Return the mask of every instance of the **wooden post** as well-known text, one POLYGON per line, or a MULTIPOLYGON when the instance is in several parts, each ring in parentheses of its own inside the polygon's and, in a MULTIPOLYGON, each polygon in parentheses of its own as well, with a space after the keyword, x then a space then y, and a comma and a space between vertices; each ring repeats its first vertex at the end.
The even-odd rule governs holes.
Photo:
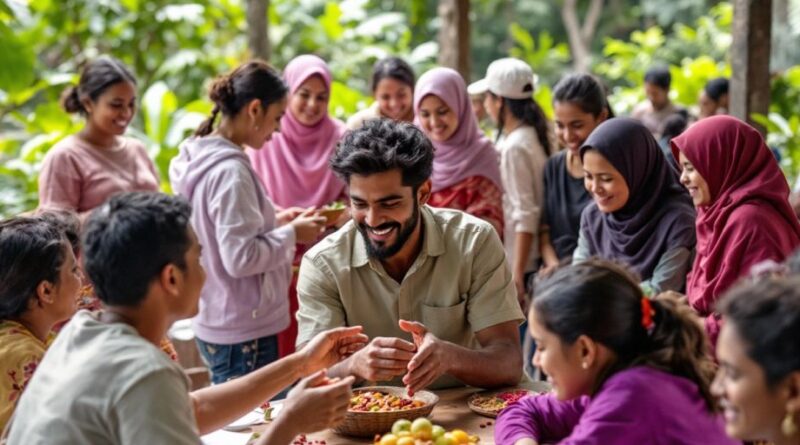
POLYGON ((268 34, 268 30, 269 22, 268 18, 269 0, 247 0, 247 22, 248 46, 252 58, 259 58, 266 61, 270 60, 271 50, 268 34))
POLYGON ((441 26, 438 37, 439 51, 438 63, 442 66, 449 67, 459 71, 467 84, 470 80, 471 61, 470 56, 470 32, 469 11, 470 5, 469 0, 440 0, 438 6, 438 15, 441 21, 441 26))
POLYGON ((770 95, 770 71, 772 0, 734 0, 733 41, 731 50, 732 72, 730 95, 730 110, 732 115, 746 121, 764 134, 766 130, 751 119, 753 113, 767 114, 769 109, 770 95))

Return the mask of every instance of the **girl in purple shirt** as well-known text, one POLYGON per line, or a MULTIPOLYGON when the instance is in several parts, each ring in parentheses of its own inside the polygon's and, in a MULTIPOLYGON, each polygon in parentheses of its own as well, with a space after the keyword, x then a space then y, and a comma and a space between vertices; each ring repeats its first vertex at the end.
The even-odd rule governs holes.
POLYGON ((708 445, 737 443, 725 436, 722 419, 717 414, 709 388, 713 373, 713 365, 708 355, 707 340, 701 326, 688 306, 666 296, 646 298, 634 277, 613 263, 595 260, 560 269, 538 291, 529 315, 530 331, 538 347, 532 362, 546 373, 553 388, 552 394, 528 397, 504 410, 498 418, 495 436, 497 444, 526 445, 542 443, 577 444, 699 444, 708 445))

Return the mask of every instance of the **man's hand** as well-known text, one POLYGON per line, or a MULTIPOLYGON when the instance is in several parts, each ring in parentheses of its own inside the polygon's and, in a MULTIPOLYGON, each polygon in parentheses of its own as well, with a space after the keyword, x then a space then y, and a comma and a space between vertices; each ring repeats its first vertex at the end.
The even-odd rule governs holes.
POLYGON ((398 338, 382 337, 375 337, 367 346, 353 354, 351 358, 350 373, 367 380, 374 381, 383 381, 390 380, 394 377, 405 374, 409 361, 413 358, 416 348, 414 344, 398 338))
POLYGON ((407 387, 409 395, 428 386, 439 377, 447 373, 450 362, 448 355, 448 343, 434 336, 422 323, 400 320, 399 325, 403 331, 411 333, 417 349, 416 353, 407 366, 407 372, 402 381, 407 387))
POLYGON ((368 341, 368 337, 362 333, 363 328, 359 326, 337 328, 319 333, 299 351, 303 359, 303 376, 309 375, 321 369, 329 367, 348 357, 366 345, 368 341))
POLYGON ((322 370, 309 377, 300 381, 289 393, 284 404, 284 410, 278 418, 280 420, 285 418, 289 422, 272 426, 274 427, 290 428, 293 436, 306 433, 310 433, 332 427, 342 422, 346 416, 351 394, 351 388, 354 381, 353 376, 340 380, 329 380, 326 376, 326 371, 322 370))

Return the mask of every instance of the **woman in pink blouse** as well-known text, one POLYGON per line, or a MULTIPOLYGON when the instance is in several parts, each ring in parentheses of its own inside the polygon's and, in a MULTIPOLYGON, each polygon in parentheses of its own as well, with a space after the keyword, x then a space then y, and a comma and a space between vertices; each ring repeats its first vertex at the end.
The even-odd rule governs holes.
POLYGON ((136 113, 136 80, 126 66, 116 59, 103 56, 92 61, 84 68, 78 85, 69 87, 64 93, 62 100, 63 108, 69 113, 80 113, 85 119, 85 126, 81 131, 58 142, 46 155, 39 179, 39 190, 40 208, 69 210, 84 214, 101 204, 116 193, 135 191, 159 191, 159 180, 154 164, 148 157, 142 142, 123 135, 136 113))

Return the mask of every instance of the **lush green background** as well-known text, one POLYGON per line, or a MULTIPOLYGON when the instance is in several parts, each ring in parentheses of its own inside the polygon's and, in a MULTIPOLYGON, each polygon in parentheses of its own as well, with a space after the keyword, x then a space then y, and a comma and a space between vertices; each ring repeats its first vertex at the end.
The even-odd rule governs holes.
MULTIPOLYGON (((38 173, 43 156, 56 141, 80 128, 82 121, 61 111, 57 99, 66 85, 73 82, 82 63, 100 54, 112 54, 130 65, 139 79, 141 107, 130 132, 145 141, 165 180, 167 166, 179 143, 211 110, 204 93, 209 79, 247 59, 244 0, 0 0, 0 142, 0 217, 36 207, 38 173)), ((313 52, 329 61, 335 77, 330 109, 342 119, 368 103, 368 77, 374 60, 392 53, 406 57, 420 73, 434 65, 438 50, 436 0, 344 0, 272 0, 269 18, 273 64, 280 67, 297 54, 313 52)), ((673 75, 674 101, 692 107, 704 83, 710 78, 730 74, 729 55, 732 9, 729 3, 710 0, 608 0, 592 44, 592 69, 609 83, 616 112, 625 113, 644 96, 641 87, 643 71, 653 63, 669 63, 673 75)), ((473 0, 472 78, 479 78, 489 61, 509 54, 529 61, 541 78, 536 99, 550 112, 550 88, 570 67, 570 52, 560 14, 560 1, 473 0)), ((760 118, 770 128, 769 142, 783 151, 785 171, 793 179, 800 167, 800 67, 787 68, 800 58, 794 49, 800 27, 800 17, 795 17, 780 34, 791 37, 789 51, 781 50, 773 85, 772 114, 760 118)), ((794 15, 800 15, 800 7, 792 0, 794 15)))

